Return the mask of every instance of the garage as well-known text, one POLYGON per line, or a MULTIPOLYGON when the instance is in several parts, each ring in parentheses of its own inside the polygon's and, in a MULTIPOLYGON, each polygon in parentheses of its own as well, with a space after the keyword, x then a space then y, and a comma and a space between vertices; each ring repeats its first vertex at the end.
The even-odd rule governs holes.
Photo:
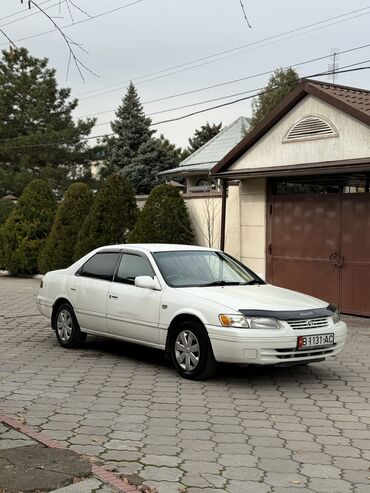
MULTIPOLYGON (((213 170, 213 174, 224 182, 223 204, 229 216, 238 217, 238 235, 225 221, 221 224, 222 240, 230 244, 230 236, 240 259, 254 270, 264 275, 268 281, 276 285, 300 291, 326 300, 336 305, 345 313, 370 317, 370 91, 356 88, 307 80, 303 80, 299 86, 267 117, 232 150, 213 170), (228 182, 239 180, 239 200, 237 207, 227 200, 228 182)), ((224 209, 222 217, 226 217, 224 209)))
POLYGON ((370 208, 369 175, 360 174, 330 178, 325 177, 287 180, 277 179, 269 181, 269 201, 267 227, 267 277, 273 284, 298 290, 329 301, 347 313, 370 316, 370 208))

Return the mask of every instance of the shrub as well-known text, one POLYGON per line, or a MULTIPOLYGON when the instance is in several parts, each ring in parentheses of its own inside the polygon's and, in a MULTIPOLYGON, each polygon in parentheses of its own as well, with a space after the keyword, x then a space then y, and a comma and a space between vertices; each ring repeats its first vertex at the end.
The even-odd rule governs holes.
POLYGON ((97 195, 93 205, 83 224, 75 251, 75 258, 79 258, 94 249, 100 246, 112 244, 126 243, 128 234, 133 227, 137 217, 137 208, 136 201, 132 187, 126 178, 118 174, 113 174, 104 182, 97 195))
POLYGON ((15 204, 10 200, 5 199, 1 199, 0 202, 0 226, 5 223, 6 220, 15 206, 15 204))
POLYGON ((2 245, 2 267, 16 274, 34 274, 38 272, 38 257, 44 245, 51 228, 55 214, 56 204, 55 198, 46 181, 38 179, 32 181, 27 185, 12 212, 1 229, 2 245))
POLYGON ((65 268, 72 264, 74 260, 74 252, 80 230, 93 202, 93 197, 92 193, 87 185, 82 183, 74 183, 68 188, 63 202, 59 205, 50 234, 40 255, 38 261, 40 272, 45 273, 48 271, 65 268))
POLYGON ((173 187, 165 183, 154 188, 150 194, 140 215, 133 231, 129 236, 129 241, 137 243, 169 243, 190 244, 194 244, 194 235, 185 203, 178 191, 173 187))

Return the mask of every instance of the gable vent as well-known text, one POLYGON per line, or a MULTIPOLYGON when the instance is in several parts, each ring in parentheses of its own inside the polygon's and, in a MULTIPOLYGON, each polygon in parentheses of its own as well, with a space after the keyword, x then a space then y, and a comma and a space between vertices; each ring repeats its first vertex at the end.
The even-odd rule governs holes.
POLYGON ((338 136, 338 133, 333 124, 328 120, 320 116, 311 115, 301 119, 297 122, 291 127, 282 142, 288 142, 306 140, 313 140, 321 138, 325 138, 338 136))

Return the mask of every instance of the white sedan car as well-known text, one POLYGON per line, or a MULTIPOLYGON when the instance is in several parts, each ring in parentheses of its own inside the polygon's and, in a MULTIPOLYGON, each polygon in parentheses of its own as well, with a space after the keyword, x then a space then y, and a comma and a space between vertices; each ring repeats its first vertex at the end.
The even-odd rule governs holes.
POLYGON ((281 365, 302 364, 320 361, 338 354, 345 344, 347 328, 336 308, 316 298, 268 284, 238 261, 219 250, 192 246, 160 244, 128 244, 101 247, 88 254, 66 269, 48 272, 42 280, 37 301, 40 312, 51 319, 51 325, 61 346, 71 348, 83 343, 87 334, 108 337, 158 348, 166 351, 178 372, 185 378, 196 379, 206 378, 214 372, 217 362, 245 364, 281 365))

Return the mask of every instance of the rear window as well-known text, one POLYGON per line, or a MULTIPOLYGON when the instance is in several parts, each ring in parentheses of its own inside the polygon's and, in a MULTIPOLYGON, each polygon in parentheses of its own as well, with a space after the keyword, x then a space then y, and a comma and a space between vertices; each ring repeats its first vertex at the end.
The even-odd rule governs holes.
POLYGON ((103 253, 98 253, 96 254, 86 262, 78 273, 80 276, 89 277, 102 280, 111 281, 117 264, 120 253, 118 252, 107 252, 103 253))

